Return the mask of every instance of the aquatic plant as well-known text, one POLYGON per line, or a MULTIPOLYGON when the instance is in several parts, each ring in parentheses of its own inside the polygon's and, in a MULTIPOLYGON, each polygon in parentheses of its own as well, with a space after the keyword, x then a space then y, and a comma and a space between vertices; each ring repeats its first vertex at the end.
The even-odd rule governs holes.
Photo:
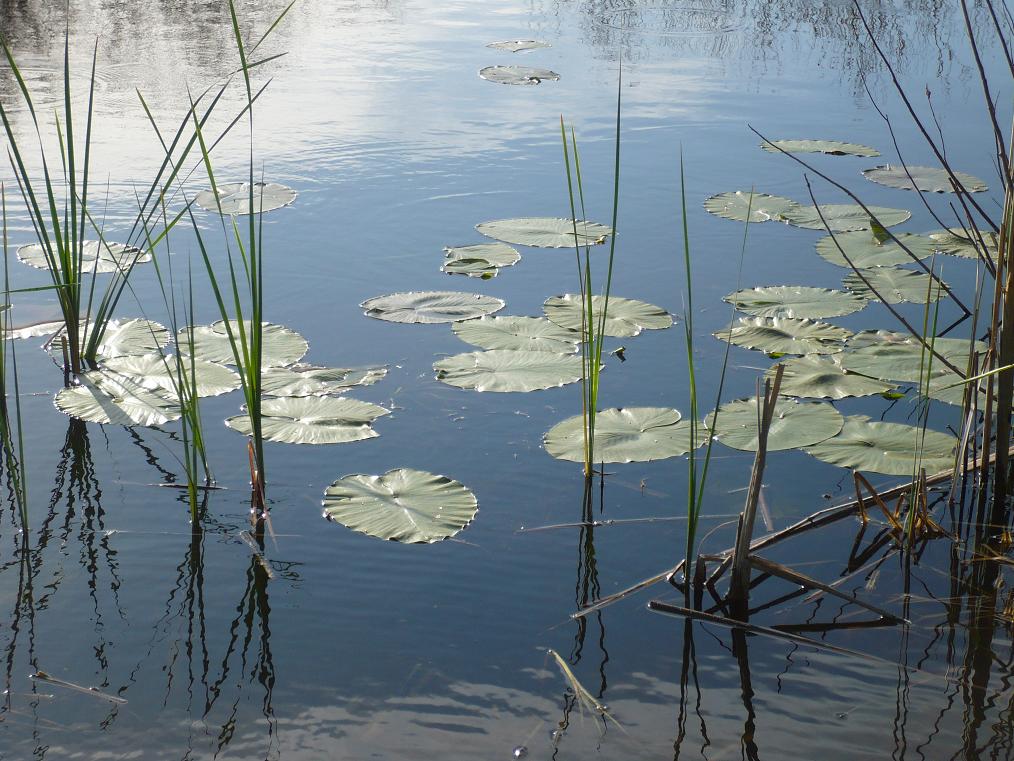
MULTIPOLYGON (((15 342, 12 337, 9 319, 10 287, 8 260, 4 255, 4 299, 0 309, 0 442, 2 446, 4 469, 10 480, 23 532, 26 539, 29 525, 27 484, 25 470, 25 457, 23 441, 23 430, 15 342), (9 399, 13 395, 13 417, 9 399)), ((8 224, 5 186, 0 182, 0 215, 2 223, 2 251, 7 252, 8 236, 8 224)))

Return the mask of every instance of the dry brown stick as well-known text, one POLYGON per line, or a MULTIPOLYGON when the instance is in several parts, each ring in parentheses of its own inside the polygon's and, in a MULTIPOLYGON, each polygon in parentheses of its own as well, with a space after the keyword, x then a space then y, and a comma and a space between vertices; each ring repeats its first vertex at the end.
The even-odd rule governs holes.
POLYGON ((570 618, 575 620, 608 606, 636 592, 660 582, 679 572, 685 565, 685 560, 674 567, 663 572, 643 580, 621 591, 600 599, 583 609, 571 614, 570 618))

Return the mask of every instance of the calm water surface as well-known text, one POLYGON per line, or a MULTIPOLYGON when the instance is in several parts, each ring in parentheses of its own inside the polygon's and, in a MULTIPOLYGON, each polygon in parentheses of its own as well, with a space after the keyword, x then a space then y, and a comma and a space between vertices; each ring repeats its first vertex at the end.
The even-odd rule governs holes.
MULTIPOLYGON (((315 364, 390 366, 387 379, 354 395, 395 410, 376 424, 379 439, 328 448, 268 444, 269 490, 276 538, 260 560, 240 538, 249 512, 245 442, 218 422, 237 411, 238 394, 206 401, 213 468, 227 489, 209 494, 207 532, 194 538, 177 491, 153 486, 183 478, 174 432, 72 423, 51 405, 62 376, 35 343, 19 352, 27 420, 32 554, 22 563, 15 512, 7 506, 0 527, 0 645, 7 696, 0 712, 0 759, 508 759, 520 745, 535 759, 785 758, 876 759, 1009 758, 1011 751, 1010 631, 965 609, 947 543, 931 547, 908 569, 895 554, 883 560, 869 594, 898 610, 907 585, 909 626, 808 632, 876 658, 849 657, 650 614, 644 592, 577 623, 568 616, 581 605, 670 567, 682 554, 687 470, 683 461, 617 466, 587 506, 578 467, 551 459, 540 447, 544 430, 581 409, 578 386, 526 394, 474 394, 435 382, 430 365, 441 356, 469 350, 445 326, 399 325, 364 318, 359 302, 398 290, 465 288, 505 298, 509 314, 539 314, 544 298, 575 288, 574 258, 561 250, 523 249, 524 260, 487 283, 441 274, 442 247, 481 241, 473 225, 500 217, 568 214, 558 134, 560 114, 574 124, 581 141, 590 217, 609 221, 617 71, 623 65, 623 151, 616 293, 682 312, 684 300, 678 237, 679 161, 685 160, 704 388, 714 389, 722 345, 707 336, 730 318, 720 297, 742 285, 794 283, 835 287, 843 274, 811 251, 818 234, 776 225, 751 229, 742 274, 737 276, 742 227, 705 214, 700 201, 716 192, 749 188, 806 199, 800 167, 759 149, 748 123, 772 137, 827 137, 876 145, 892 160, 890 136, 863 86, 888 113, 910 163, 931 163, 843 0, 665 4, 631 0, 450 2, 300 0, 268 46, 287 55, 256 72, 273 82, 256 109, 255 158, 267 178, 299 189, 296 205, 265 217, 267 317, 303 333, 315 364), (337 476, 399 467, 446 473, 474 489, 481 506, 475 522, 454 541, 412 547, 373 540, 320 519, 320 493, 337 476), (562 78, 536 87, 505 87, 478 78, 482 66, 512 63, 549 67, 562 78), (555 649, 623 727, 604 726, 577 705, 546 649, 555 649), (602 519, 661 517, 663 521, 529 532, 521 529, 580 521, 591 514, 602 519), (28 679, 37 670, 123 698, 123 705, 28 679), (486 49, 488 41, 529 37, 550 41, 552 48, 516 55, 486 49)), ((91 44, 100 42, 94 163, 110 238, 132 219, 133 200, 162 158, 134 89, 139 88, 166 129, 183 116, 188 95, 228 76, 236 61, 226 9, 218 2, 71 2, 70 39, 81 99, 91 44)), ((955 166, 996 182, 958 3, 911 1, 866 4, 903 80, 917 92, 930 87, 955 166)), ((627 362, 608 358, 602 406, 689 406, 680 328, 625 339, 627 362)), ((57 4, 13 0, 0 5, 0 26, 45 107, 59 103, 64 16, 57 4)), ((772 455, 766 479, 767 528, 779 528, 849 493, 848 474, 798 452, 772 455)), ((850 522, 781 549, 775 558, 830 580, 844 572, 858 525, 850 522)), ((718 447, 707 495, 707 531, 740 510, 752 456, 718 447)), ((861 189, 866 202, 912 209, 911 232, 938 227, 910 194, 865 183, 858 174, 871 160, 817 156, 813 163, 861 189)), ((847 606, 795 598, 759 613, 758 623, 844 623, 863 618, 847 606)), ((151 268, 139 268, 120 313, 166 320, 151 268)), ((734 348, 725 399, 750 395, 767 357, 734 348)), ((247 147, 238 131, 217 154, 218 178, 242 177, 247 147)), ((842 401, 840 410, 905 421, 913 405, 875 400, 842 401)), ((273 2, 239 4, 243 24, 258 35, 283 6, 273 2)), ((35 293, 16 303, 15 318, 27 324, 54 315, 54 303, 35 293)), ((852 329, 893 327, 886 309, 872 306, 839 322, 852 329)), ((956 285, 970 285, 975 268, 949 259, 945 275, 956 285)), ((46 283, 10 257, 16 288, 46 283)), ((27 218, 14 209, 12 245, 32 240, 27 218)), ((209 292, 197 282, 199 320, 216 319, 209 292)), ((178 269, 197 249, 182 233, 173 241, 178 269)), ((0 98, 17 104, 16 83, 2 68, 0 98)), ((730 525, 703 540, 710 551, 729 545, 730 525)), ((933 426, 959 425, 952 408, 935 411, 933 426)), ((818 199, 835 203, 842 195, 817 182, 818 199)), ((987 48, 986 66, 1000 77, 998 52, 987 48)), ((27 111, 15 108, 18 129, 30 136, 27 111)), ((238 89, 221 110, 233 114, 241 105, 238 89)), ((682 599, 663 583, 653 596, 682 599)), ((791 592, 772 583, 763 600, 791 592)), ((869 573, 848 583, 862 591, 869 573)))

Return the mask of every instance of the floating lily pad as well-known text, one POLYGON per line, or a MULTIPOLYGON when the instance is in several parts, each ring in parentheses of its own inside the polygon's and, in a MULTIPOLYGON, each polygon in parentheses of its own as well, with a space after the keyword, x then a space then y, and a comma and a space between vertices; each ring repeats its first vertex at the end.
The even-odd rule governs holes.
MULTIPOLYGON (((847 370, 874 378, 915 383, 925 380, 927 374, 952 373, 943 362, 920 344, 914 342, 870 344, 844 352, 836 358, 840 366, 847 370)), ((968 342, 955 339, 936 339, 933 344, 934 351, 959 369, 966 367, 968 360, 968 342)))
MULTIPOLYGON (((194 200, 201 207, 210 211, 218 212, 220 203, 222 215, 246 215, 251 213, 250 194, 250 184, 246 182, 221 184, 217 185, 218 193, 218 205, 213 191, 209 189, 198 193, 194 200)), ((272 211, 292 204, 298 195, 294 189, 277 183, 254 182, 252 212, 257 213, 272 211)))
MULTIPOLYGON (((848 341, 848 350, 852 351, 869 346, 898 345, 905 345, 915 347, 917 352, 923 344, 909 333, 880 330, 866 330, 855 333, 848 341)), ((936 337, 933 341, 935 351, 946 356, 968 357, 970 340, 962 338, 936 337)), ((988 348, 984 341, 974 341, 973 350, 982 353, 988 348)))
POLYGON ((708 212, 727 219, 746 222, 782 221, 784 214, 798 207, 798 203, 788 198, 747 191, 736 191, 718 194, 705 200, 704 207, 708 212))
POLYGON ((863 416, 847 417, 839 434, 816 445, 806 447, 804 451, 825 462, 854 470, 902 476, 914 476, 921 467, 931 474, 944 471, 953 466, 956 440, 953 436, 932 430, 923 431, 917 427, 894 423, 874 422, 863 416))
POLYGON ((53 336, 63 328, 65 324, 63 320, 41 322, 16 328, 11 328, 6 331, 5 338, 17 340, 45 336, 53 336))
POLYGON ((765 141, 761 143, 761 147, 768 152, 777 153, 781 150, 790 153, 820 153, 837 156, 848 155, 866 157, 875 157, 880 156, 880 152, 873 148, 858 144, 833 140, 802 139, 790 140, 781 140, 765 141))
POLYGON ((842 328, 822 322, 784 317, 750 317, 740 319, 739 323, 730 329, 714 333, 715 337, 741 347, 763 351, 767 353, 808 355, 837 353, 843 350, 843 342, 851 336, 850 332, 842 328))
MULTIPOLYGON (((601 409, 596 415, 593 456, 596 463, 613 463, 644 462, 685 455, 692 450, 690 421, 681 420, 681 415, 676 409, 651 407, 601 409)), ((544 435, 544 447, 552 457, 574 462, 584 462, 584 422, 581 415, 569 418, 554 426, 544 435)), ((699 423, 697 447, 705 444, 709 433, 703 422, 699 423)))
POLYGON ((862 309, 866 304, 866 300, 852 293, 821 288, 801 286, 771 286, 747 289, 735 292, 724 297, 725 301, 735 305, 738 310, 760 317, 785 317, 811 319, 841 316, 853 313, 862 309))
MULTIPOLYGON (((879 184, 894 188, 908 190, 918 190, 923 192, 946 193, 954 192, 948 173, 942 168, 919 166, 895 166, 887 165, 864 170, 862 174, 868 179, 879 184)), ((969 174, 955 171, 954 176, 967 192, 982 192, 988 189, 984 182, 969 174)))
MULTIPOLYGON (((151 262, 151 256, 138 248, 120 243, 90 240, 82 242, 81 273, 105 274, 115 272, 125 272, 137 263, 151 262)), ((34 268, 46 270, 50 269, 43 247, 39 244, 29 244, 18 248, 16 253, 20 261, 34 268)))
POLYGON ((490 43, 485 46, 494 49, 513 53, 552 47, 550 43, 537 40, 509 40, 490 43))
MULTIPOLYGON (((262 367, 288 365, 299 361, 308 351, 308 344, 303 337, 291 329, 278 325, 264 322, 262 326, 261 341, 262 367)), ((194 326, 193 331, 194 357, 211 362, 234 365, 236 361, 230 341, 227 326, 222 320, 207 326, 194 326)), ((177 338, 177 344, 182 354, 189 355, 190 327, 180 328, 177 338)), ((239 347, 240 343, 239 323, 232 319, 233 336, 239 347)), ((245 321, 245 333, 249 342, 250 321, 245 321)))
POLYGON ((473 493, 460 483, 447 477, 422 471, 403 468, 389 471, 382 475, 348 475, 334 482, 324 493, 324 516, 351 529, 380 539, 411 543, 432 543, 452 537, 470 524, 479 508, 473 493))
MULTIPOLYGON (((605 336, 620 337, 630 337, 638 335, 643 329, 665 329, 674 324, 671 315, 660 307, 637 300, 610 296, 607 304, 604 296, 596 295, 591 297, 594 324, 593 329, 597 331, 604 308, 606 315, 603 332, 605 336)), ((585 312, 580 294, 566 294, 548 298, 544 304, 544 311, 549 320, 567 329, 580 331, 582 327, 582 316, 585 312)))
POLYGON ((550 248, 573 248, 576 242, 580 247, 602 244, 613 231, 610 227, 593 222, 581 220, 576 221, 576 235, 574 221, 570 219, 547 217, 527 217, 498 220, 482 223, 475 227, 478 232, 488 237, 511 244, 550 248))
MULTIPOLYGON (((168 345, 170 337, 165 327, 158 323, 138 318, 120 320, 110 320, 103 331, 96 355, 98 359, 103 360, 118 357, 143 355, 157 352, 168 345)), ((79 345, 84 348, 94 328, 94 322, 81 322, 79 336, 79 345)), ((61 342, 58 336, 49 346, 50 352, 55 356, 59 355, 61 342)))
POLYGON ((433 365, 437 379, 452 386, 479 391, 504 392, 527 392, 561 386, 581 380, 583 364, 580 356, 542 351, 489 350, 459 354, 440 360, 433 365))
POLYGON ((891 304, 907 302, 914 303, 925 303, 943 298, 946 294, 938 283, 933 282, 929 274, 922 272, 891 267, 878 267, 861 271, 861 276, 854 271, 843 278, 843 283, 847 289, 873 301, 883 300, 891 304))
POLYGON ((832 264, 843 267, 873 268, 906 264, 914 261, 906 250, 919 259, 924 259, 930 256, 938 249, 938 245, 928 237, 906 233, 894 233, 899 242, 890 239, 880 242, 868 229, 823 237, 816 245, 817 254, 832 264))
POLYGON ((488 81, 508 85, 537 85, 546 80, 555 81, 560 79, 560 75, 548 69, 524 66, 510 65, 496 65, 486 67, 480 70, 479 76, 488 81))
POLYGON ((473 259, 463 258, 461 259, 450 259, 445 261, 441 268, 442 271, 448 274, 458 274, 487 280, 497 276, 499 268, 488 261, 484 259, 473 259))
POLYGON ((551 352, 568 354, 577 352, 580 339, 579 332, 562 327, 544 318, 516 316, 496 316, 454 324, 452 330, 461 340, 484 349, 494 349, 551 352))
POLYGON ((361 304, 367 316, 387 321, 403 323, 447 323, 473 319, 497 312, 505 306, 505 302, 500 299, 479 294, 449 291, 426 291, 424 292, 404 292, 371 298, 361 304))
POLYGON ((522 259, 518 251, 509 245, 499 242, 485 243, 456 247, 444 247, 447 260, 466 260, 479 259, 487 261, 491 266, 500 267, 512 266, 522 259))
MULTIPOLYGON (((377 405, 345 397, 317 396, 266 398, 261 403, 262 431, 265 439, 276 442, 299 444, 329 444, 353 442, 378 437, 378 433, 371 428, 371 422, 391 411, 377 405)), ((251 435, 251 424, 247 413, 226 419, 226 425, 246 435, 251 435)))
POLYGON ((188 385, 192 370, 196 381, 198 396, 205 397, 225 394, 240 387, 240 378, 236 373, 222 365, 194 358, 192 367, 190 359, 183 359, 181 364, 178 355, 164 355, 156 353, 140 356, 119 357, 107 360, 102 363, 104 369, 129 378, 141 387, 149 390, 166 392, 173 399, 177 392, 178 371, 184 375, 184 383, 188 385))
MULTIPOLYGON (((829 229, 834 232, 843 232, 872 229, 872 220, 868 213, 860 205, 838 204, 820 205, 820 213, 815 206, 798 206, 783 213, 783 219, 790 224, 802 228, 818 230, 829 229)), ((867 206, 869 210, 883 227, 890 227, 903 223, 911 217, 911 213, 906 210, 874 206, 867 206)))
POLYGON ((332 395, 341 393, 352 387, 372 385, 386 376, 387 369, 383 367, 355 368, 331 368, 302 364, 297 364, 286 367, 267 367, 262 370, 261 388, 264 395, 280 397, 295 397, 332 395))
MULTIPOLYGON (((830 358, 817 356, 808 356, 786 360, 781 363, 784 367, 780 393, 789 396, 838 400, 849 397, 858 397, 881 394, 894 388, 893 384, 846 371, 830 358)), ((777 365, 767 371, 766 377, 773 378, 777 365)))
MULTIPOLYGON (((934 242, 936 251, 942 253, 975 260, 980 259, 979 248, 980 250, 979 236, 972 230, 966 231, 962 228, 950 228, 929 233, 928 237, 934 242)), ((996 257, 998 246, 998 238, 996 233, 980 231, 981 237, 986 246, 986 251, 992 259, 996 257)))
POLYGON ((81 373, 78 377, 79 385, 61 389, 55 397, 55 406, 62 412, 76 418, 93 423, 131 426, 158 426, 177 419, 181 416, 179 405, 162 393, 145 389, 129 378, 104 370, 81 373))
MULTIPOLYGON (((775 407, 768 435, 767 450, 774 451, 792 449, 820 442, 833 436, 841 430, 843 423, 842 415, 830 404, 815 402, 800 402, 779 397, 775 407)), ((715 412, 708 415, 706 422, 718 441, 732 448, 749 451, 757 451, 759 410, 757 396, 749 399, 737 400, 724 404, 715 412)))

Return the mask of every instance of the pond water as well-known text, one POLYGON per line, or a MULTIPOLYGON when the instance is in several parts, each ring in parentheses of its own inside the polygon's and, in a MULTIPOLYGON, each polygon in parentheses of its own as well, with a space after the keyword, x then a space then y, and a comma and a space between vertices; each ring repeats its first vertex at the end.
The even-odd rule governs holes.
MULTIPOLYGON (((273 81, 255 109, 256 170, 299 191, 295 204, 264 216, 266 318, 299 331, 310 343, 309 362, 339 366, 387 365, 387 377, 353 395, 389 408, 373 440, 334 446, 267 445, 268 493, 275 536, 256 554, 240 535, 250 525, 245 440, 220 422, 239 411, 237 392, 203 404, 213 468, 223 489, 207 494, 205 533, 193 535, 181 493, 156 484, 183 480, 176 429, 125 428, 73 422, 52 406, 63 377, 35 338, 18 345, 30 504, 30 556, 22 556, 17 512, 8 498, 0 525, 0 636, 6 696, 0 709, 0 759, 349 759, 806 758, 1009 758, 1012 749, 1011 630, 981 615, 950 542, 931 544, 915 559, 881 547, 862 562, 882 561, 844 585, 910 618, 907 626, 820 628, 864 619, 842 602, 785 600, 756 615, 757 624, 808 624, 808 635, 869 656, 859 657, 658 615, 646 609, 648 599, 684 599, 664 583, 579 620, 569 618, 581 606, 674 566, 684 553, 687 473, 685 459, 614 466, 586 504, 581 468, 545 454, 542 433, 581 409, 579 385, 517 395, 464 391, 434 380, 432 362, 469 349, 444 325, 404 325, 368 319, 358 304, 376 295, 407 290, 469 290, 505 299, 504 314, 539 315, 545 298, 577 289, 572 253, 521 247, 523 260, 487 281, 443 274, 443 247, 484 242, 473 226, 496 218, 569 215, 559 135, 560 115, 576 127, 590 219, 609 222, 617 77, 622 66, 622 156, 615 295, 648 301, 681 316, 685 302, 679 209, 681 153, 685 166, 702 404, 712 405, 724 346, 709 335, 730 321, 722 297, 740 286, 790 284, 837 287, 844 272, 812 253, 820 233, 771 224, 751 227, 741 272, 742 225, 706 214, 701 202, 717 192, 755 188, 808 203, 800 166, 760 149, 748 123, 771 138, 831 138, 876 146, 892 161, 891 136, 870 99, 889 114, 907 162, 933 163, 845 0, 696 0, 690 4, 624 0, 356 1, 300 0, 266 45, 287 55, 255 70, 258 82, 273 81), (480 501, 476 521, 451 541, 419 546, 378 541, 321 519, 322 490, 338 477, 402 467, 445 474, 469 486, 480 501), (561 79, 523 88, 479 79, 485 65, 549 67, 561 79), (617 722, 605 722, 582 708, 547 648, 554 650, 617 722), (491 41, 545 39, 552 47, 516 54, 486 48, 491 41), (37 671, 120 698, 120 703, 29 677, 37 671), (530 530, 591 519, 617 523, 530 530)), ((227 9, 220 1, 70 3, 69 37, 76 92, 83 108, 91 46, 99 39, 93 166, 107 236, 122 235, 163 155, 134 90, 139 89, 163 127, 184 116, 188 95, 226 77, 237 66, 227 9)), ((901 79, 916 94, 929 87, 954 166, 999 184, 958 2, 863 2, 901 79)), ((682 326, 611 342, 602 381, 601 406, 672 406, 686 412, 689 403, 682 326)), ((64 18, 63 5, 23 0, 0 5, 0 28, 46 113, 60 103, 64 18)), ((761 530, 777 529, 852 494, 849 472, 790 450, 769 456, 761 530)), ((703 518, 706 551, 728 547, 749 477, 753 454, 716 446, 703 518)), ((858 524, 849 520, 780 549, 773 558, 830 581, 847 571, 858 524)), ((907 232, 939 228, 913 194, 868 183, 857 172, 884 160, 815 155, 806 159, 860 191, 866 203, 911 209, 907 232)), ((118 314, 167 321, 152 268, 138 267, 118 314)), ((771 359, 734 347, 722 400, 750 396, 771 359)), ((913 403, 875 398, 837 402, 842 412, 904 422, 915 417, 913 403)), ((215 153, 219 179, 243 179, 249 147, 238 130, 215 153)), ((57 316, 55 301, 43 291, 15 298, 14 320, 26 324, 57 316)), ((276 1, 238 4, 242 25, 255 38, 285 6, 276 1)), ((0 95, 26 140, 33 134, 8 66, 0 67, 0 95)), ((853 330, 896 327, 886 308, 875 305, 833 322, 853 330)), ((13 247, 33 241, 30 223, 12 194, 13 174, 5 165, 13 247)), ((944 275, 957 290, 974 286, 975 264, 948 258, 944 275)), ((12 286, 45 286, 46 274, 18 264, 11 250, 12 286)), ((191 234, 172 237, 177 273, 199 255, 191 234)), ((209 287, 195 276, 197 321, 218 319, 209 287)), ((995 82, 1005 82, 1001 51, 986 43, 984 64, 995 82)), ((959 428, 957 408, 935 405, 930 426, 959 428)), ((812 177, 820 202, 843 202, 843 194, 812 177)), ((219 110, 234 115, 244 102, 237 87, 219 110)), ((954 303, 943 303, 940 325, 960 315, 954 303)), ((770 581, 764 601, 793 591, 770 581)), ((988 21, 979 8, 972 21, 987 39, 988 21)), ((901 305, 906 317, 922 320, 921 307, 901 305)))

